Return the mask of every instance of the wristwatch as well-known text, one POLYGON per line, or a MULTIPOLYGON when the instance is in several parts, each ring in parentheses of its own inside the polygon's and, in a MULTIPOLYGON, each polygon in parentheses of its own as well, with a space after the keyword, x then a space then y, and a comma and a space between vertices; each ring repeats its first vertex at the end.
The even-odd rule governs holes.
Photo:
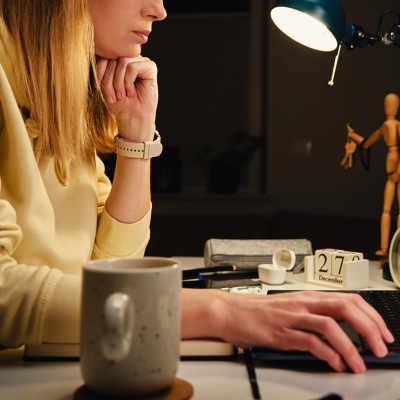
POLYGON ((141 143, 137 142, 132 142, 125 139, 118 135, 114 138, 114 152, 120 155, 132 158, 144 159, 148 159, 159 156, 162 152, 163 147, 161 142, 161 138, 159 132, 155 130, 155 139, 152 141, 146 141, 141 143))

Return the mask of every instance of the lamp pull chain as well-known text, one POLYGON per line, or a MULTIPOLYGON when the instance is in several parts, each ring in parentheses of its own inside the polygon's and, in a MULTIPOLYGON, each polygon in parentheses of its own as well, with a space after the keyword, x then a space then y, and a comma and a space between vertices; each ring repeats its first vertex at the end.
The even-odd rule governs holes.
POLYGON ((330 81, 328 83, 329 86, 333 86, 334 84, 334 78, 337 66, 340 53, 342 45, 342 43, 340 43, 340 45, 338 47, 338 51, 335 58, 334 63, 333 69, 330 81))

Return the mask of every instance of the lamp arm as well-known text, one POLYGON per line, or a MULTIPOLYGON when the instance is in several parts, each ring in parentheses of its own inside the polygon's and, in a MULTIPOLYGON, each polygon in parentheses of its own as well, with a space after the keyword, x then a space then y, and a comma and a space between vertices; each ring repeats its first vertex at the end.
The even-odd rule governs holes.
POLYGON ((376 34, 372 34, 365 31, 362 27, 355 24, 346 24, 345 32, 342 41, 350 51, 357 47, 360 48, 367 46, 373 46, 377 42, 381 42, 382 44, 400 46, 400 14, 393 10, 386 10, 381 15, 379 19, 376 34), (382 27, 383 19, 389 14, 393 14, 397 16, 398 22, 393 25, 386 33, 382 33, 382 27))
POLYGON ((381 37, 377 35, 368 33, 360 26, 353 24, 346 24, 345 33, 343 37, 342 42, 346 45, 347 49, 352 50, 357 47, 360 48, 367 46, 373 46, 377 42, 381 41, 381 37))
POLYGON ((400 47, 400 14, 393 10, 386 10, 381 14, 378 24, 377 31, 377 35, 381 38, 381 42, 386 45, 395 45, 400 47), (383 19, 387 14, 393 14, 397 17, 397 21, 388 31, 383 34, 381 32, 382 25, 383 19))
POLYGON ((377 31, 376 35, 382 36, 381 30, 383 19, 385 16, 391 13, 397 16, 398 22, 399 24, 400 22, 400 14, 397 12, 393 10, 385 10, 381 15, 378 22, 377 31))
POLYGON ((388 45, 394 45, 400 47, 400 24, 394 24, 388 32, 386 32, 382 38, 382 43, 388 45))

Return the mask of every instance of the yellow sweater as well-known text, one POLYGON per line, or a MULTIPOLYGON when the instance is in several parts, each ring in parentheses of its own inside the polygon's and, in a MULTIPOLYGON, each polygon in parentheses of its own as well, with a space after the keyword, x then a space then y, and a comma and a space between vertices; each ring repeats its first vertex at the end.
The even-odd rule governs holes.
POLYGON ((104 165, 97 156, 95 168, 90 160, 79 166, 71 165, 68 185, 61 184, 55 173, 53 159, 43 157, 38 165, 34 156, 30 139, 12 90, 12 71, 6 60, 2 60, 0 50, 0 346, 13 347, 26 343, 32 344, 50 342, 73 343, 79 341, 80 298, 81 282, 80 276, 82 264, 90 259, 110 257, 143 256, 149 238, 150 212, 140 221, 134 224, 122 224, 111 217, 104 207, 111 185, 104 172, 104 165))

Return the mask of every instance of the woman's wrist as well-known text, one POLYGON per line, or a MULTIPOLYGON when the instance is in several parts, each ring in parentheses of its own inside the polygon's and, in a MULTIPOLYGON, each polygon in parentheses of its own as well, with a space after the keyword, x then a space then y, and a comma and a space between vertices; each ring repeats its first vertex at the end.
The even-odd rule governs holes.
POLYGON ((152 141, 154 136, 154 132, 156 131, 156 127, 155 122, 151 122, 139 120, 135 119, 128 122, 122 123, 118 121, 118 135, 122 138, 128 141, 142 143, 148 141, 152 141))
POLYGON ((182 289, 182 336, 184 339, 204 337, 211 337, 223 339, 226 328, 227 314, 229 311, 228 302, 228 298, 230 294, 222 291, 212 290, 203 291, 196 289, 182 289))

